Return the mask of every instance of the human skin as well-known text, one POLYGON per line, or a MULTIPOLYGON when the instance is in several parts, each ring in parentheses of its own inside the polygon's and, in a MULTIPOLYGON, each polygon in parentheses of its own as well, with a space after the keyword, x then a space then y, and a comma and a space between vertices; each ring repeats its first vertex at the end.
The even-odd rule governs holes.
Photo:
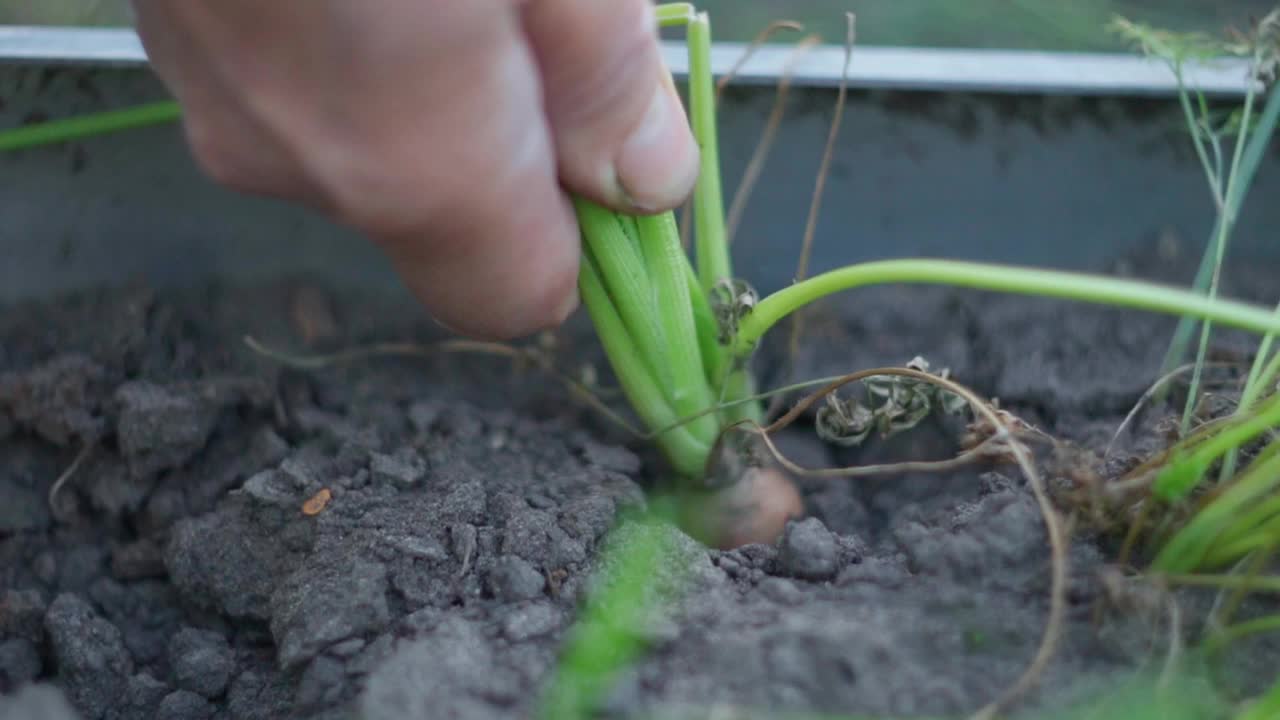
POLYGON ((647 0, 389 0, 370 3, 348 0, 133 0, 138 30, 156 73, 183 106, 185 132, 196 161, 214 181, 238 191, 303 204, 369 237, 387 253, 405 282, 435 319, 462 335, 507 340, 559 325, 576 308, 580 237, 567 192, 625 212, 642 213, 672 209, 690 193, 698 170, 698 151, 683 109, 661 61, 652 6, 647 0))

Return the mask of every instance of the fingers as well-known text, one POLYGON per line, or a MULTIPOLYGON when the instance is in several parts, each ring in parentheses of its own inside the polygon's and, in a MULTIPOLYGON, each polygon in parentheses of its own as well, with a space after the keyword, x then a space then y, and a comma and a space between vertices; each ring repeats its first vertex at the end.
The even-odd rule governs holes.
POLYGON ((574 218, 558 182, 553 141, 544 118, 538 69, 518 18, 507 0, 470 0, 466 3, 383 0, 376 10, 344 0, 275 0, 268 8, 250 0, 192 0, 182 3, 135 0, 142 36, 158 72, 182 103, 192 148, 203 169, 221 183, 240 190, 302 202, 374 239, 389 255, 406 284, 439 322, 470 336, 507 339, 558 325, 575 306, 579 237, 574 218))
MULTIPOLYGON (((332 165, 317 169, 315 175, 327 178, 341 216, 374 236, 390 255, 408 285, 438 321, 456 331, 474 337, 507 339, 559 325, 577 305, 577 273, 580 245, 577 225, 557 178, 554 148, 541 108, 541 88, 537 68, 516 18, 472 2, 455 5, 447 12, 417 0, 404 0, 405 12, 421 13, 419 32, 408 32, 402 27, 377 27, 364 31, 388 56, 340 83, 385 88, 383 107, 338 114, 341 133, 362 139, 332 165), (404 75, 393 82, 384 77, 389 66, 403 67, 404 75), (403 48, 387 44, 396 36, 404 41, 403 48)), ((406 17, 379 20, 402 26, 406 17)))
POLYGON ((698 151, 679 98, 661 59, 653 9, 649 0, 529 0, 523 7, 523 22, 542 74, 547 115, 554 140, 560 176, 566 186, 586 197, 622 211, 650 212, 671 209, 681 204, 691 191, 698 172, 698 151))
POLYGON ((173 3, 163 0, 134 0, 136 27, 145 46, 151 65, 184 108, 183 127, 194 158, 204 172, 220 184, 245 193, 282 196, 286 199, 297 200, 296 193, 285 191, 294 187, 298 169, 282 147, 241 103, 228 101, 244 90, 236 87, 237 77, 219 70, 224 55, 218 51, 227 43, 220 35, 235 28, 221 28, 203 2, 173 3))

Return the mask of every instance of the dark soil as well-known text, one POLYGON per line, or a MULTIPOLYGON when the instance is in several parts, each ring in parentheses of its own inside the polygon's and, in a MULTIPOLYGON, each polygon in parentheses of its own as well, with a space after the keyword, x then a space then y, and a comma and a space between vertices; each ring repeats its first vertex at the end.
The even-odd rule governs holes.
MULTIPOLYGON (((625 509, 642 507, 655 464, 545 378, 502 359, 467 356, 368 360, 313 372, 285 369, 245 348, 244 334, 291 349, 333 349, 373 341, 429 340, 436 334, 412 307, 288 281, 266 288, 163 295, 144 289, 104 292, 9 308, 0 321, 0 688, 0 716, 7 718, 527 718, 551 674, 607 533, 625 509), (50 486, 84 452, 82 461, 50 503, 50 486)), ((620 680, 605 710, 615 718, 663 710, 704 718, 725 707, 917 716, 973 712, 1014 682, 1036 651, 1048 611, 1049 565, 1044 526, 1030 492, 1014 468, 984 468, 949 475, 802 481, 811 518, 792 525, 779 544, 710 552, 670 528, 623 524, 621 543, 647 532, 671 533, 679 541, 668 568, 690 570, 691 585, 641 629, 650 653, 620 680)), ((814 312, 797 378, 905 362, 918 354, 1053 434, 1098 448, 1154 377, 1173 325, 1170 320, 1083 306, 923 288, 893 288, 861 293, 814 312)), ((1100 628, 1093 623, 1107 547, 1081 533, 1072 542, 1068 621, 1061 648, 1024 712, 1088 697, 1121 674, 1161 659, 1168 630, 1140 613, 1111 615, 1100 628)), ((781 440, 796 460, 808 465, 944 457, 955 451, 955 425, 937 422, 859 450, 833 450, 799 427, 781 440)), ((1270 273, 1238 273, 1229 294, 1271 302, 1270 273)), ((567 366, 599 359, 580 327, 559 348, 567 366)), ((1276 663, 1275 647, 1250 657, 1255 674, 1276 663)))

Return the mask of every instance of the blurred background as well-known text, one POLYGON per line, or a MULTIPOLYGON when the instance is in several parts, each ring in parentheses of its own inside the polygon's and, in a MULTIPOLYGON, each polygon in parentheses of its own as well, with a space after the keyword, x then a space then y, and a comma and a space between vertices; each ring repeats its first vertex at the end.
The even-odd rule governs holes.
MULTIPOLYGON (((843 36, 843 12, 854 11, 859 17, 859 42, 869 45, 988 48, 1075 51, 1114 51, 1127 49, 1104 29, 1115 14, 1176 30, 1199 30, 1217 35, 1228 26, 1245 26, 1251 17, 1260 16, 1276 6, 1276 0, 699 0, 698 5, 711 11, 717 39, 746 41, 772 20, 789 19, 803 22, 807 29, 821 33, 827 42, 839 43, 843 36)), ((99 25, 129 25, 128 0, 0 0, 0 24, 99 25)))

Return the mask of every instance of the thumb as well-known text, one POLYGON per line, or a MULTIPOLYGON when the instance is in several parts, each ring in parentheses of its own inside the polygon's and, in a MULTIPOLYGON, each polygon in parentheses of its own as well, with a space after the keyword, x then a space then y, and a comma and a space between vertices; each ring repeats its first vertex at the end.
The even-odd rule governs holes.
POLYGON ((681 204, 690 192, 698 174, 698 149, 677 93, 664 66, 659 49, 657 26, 650 0, 529 0, 523 8, 523 22, 543 77, 545 110, 555 145, 561 182, 573 191, 602 204, 624 211, 652 212, 671 209, 681 204))

